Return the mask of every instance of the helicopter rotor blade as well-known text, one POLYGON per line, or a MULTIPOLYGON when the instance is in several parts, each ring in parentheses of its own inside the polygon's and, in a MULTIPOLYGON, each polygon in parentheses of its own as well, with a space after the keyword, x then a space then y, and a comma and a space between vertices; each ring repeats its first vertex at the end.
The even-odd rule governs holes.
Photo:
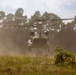
POLYGON ((65 18, 63 19, 50 19, 50 21, 54 21, 63 20, 74 20, 74 18, 65 18))
MULTIPOLYGON (((29 20, 36 21, 47 21, 49 20, 41 19, 31 19, 24 17, 26 18, 22 17, 18 17, 14 16, 13 18, 15 19, 26 20, 31 21, 29 20)), ((50 19, 50 21, 54 21, 63 20, 74 20, 74 18, 64 18, 62 19, 50 19)))
MULTIPOLYGON (((30 20, 38 22, 47 22, 47 23, 51 21, 56 21, 69 20, 74 20, 74 18, 69 18, 57 19, 50 19, 49 21, 44 19, 31 19, 18 17, 14 16, 13 18, 15 19, 26 20, 30 20)), ((18 25, 10 24, 6 24, 3 26, 7 26, 18 27, 29 27, 31 26, 22 25, 18 25)))

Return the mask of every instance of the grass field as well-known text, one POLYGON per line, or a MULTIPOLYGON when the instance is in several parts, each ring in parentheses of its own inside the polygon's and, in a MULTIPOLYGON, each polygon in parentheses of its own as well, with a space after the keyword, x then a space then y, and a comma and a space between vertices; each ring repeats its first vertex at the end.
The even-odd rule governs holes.
POLYGON ((74 67, 68 66, 60 66, 54 65, 54 59, 53 58, 41 57, 33 57, 19 56, 0 56, 0 75, 76 75, 76 68, 75 64, 74 67))

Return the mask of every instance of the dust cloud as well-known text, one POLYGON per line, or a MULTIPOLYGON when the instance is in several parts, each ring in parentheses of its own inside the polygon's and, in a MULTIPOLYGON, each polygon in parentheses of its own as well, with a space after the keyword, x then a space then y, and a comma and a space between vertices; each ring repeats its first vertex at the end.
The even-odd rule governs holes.
POLYGON ((16 41, 12 41, 14 40, 10 37, 7 37, 7 34, 3 31, 1 29, 0 34, 0 55, 20 55, 21 53, 21 49, 19 47, 15 42, 16 41))
MULTIPOLYGON (((0 30, 0 55, 4 56, 4 55, 17 56, 19 55, 19 56, 26 55, 26 56, 31 56, 32 55, 33 56, 33 55, 40 55, 41 53, 38 54, 38 52, 36 52, 36 53, 34 52, 34 54, 32 55, 32 54, 30 54, 29 50, 27 50, 27 48, 26 48, 27 46, 25 45, 25 43, 24 43, 24 46, 25 46, 24 48, 23 47, 22 48, 21 47, 23 44, 20 43, 20 45, 17 43, 17 41, 16 41, 9 35, 9 33, 7 33, 4 31, 3 30, 0 30)), ((51 54, 50 55, 52 55, 53 52, 52 51, 50 52, 51 54)), ((45 54, 46 52, 44 53, 45 54)), ((52 48, 52 46, 51 47, 52 48)), ((22 41, 22 40, 21 40, 22 41)), ((26 43, 27 43, 27 42, 26 43)), ((52 50, 52 49, 51 50, 52 50)))

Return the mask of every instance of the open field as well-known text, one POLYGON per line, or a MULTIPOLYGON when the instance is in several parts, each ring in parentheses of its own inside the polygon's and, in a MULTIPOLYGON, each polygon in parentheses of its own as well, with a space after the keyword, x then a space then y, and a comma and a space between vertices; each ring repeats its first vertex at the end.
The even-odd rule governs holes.
POLYGON ((75 67, 67 66, 60 66, 54 65, 54 59, 53 58, 41 57, 33 57, 19 56, 0 56, 0 75, 76 75, 76 65, 73 66, 75 67))

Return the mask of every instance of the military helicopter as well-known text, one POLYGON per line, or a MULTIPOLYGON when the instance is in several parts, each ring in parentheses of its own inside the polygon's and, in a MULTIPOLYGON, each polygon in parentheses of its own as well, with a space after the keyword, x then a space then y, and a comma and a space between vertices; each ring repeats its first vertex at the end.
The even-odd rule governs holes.
MULTIPOLYGON (((63 19, 50 19, 49 21, 42 19, 32 19, 34 22, 32 26, 31 27, 24 25, 20 26, 22 25, 18 26, 20 25, 5 25, 5 28, 7 26, 20 27, 29 27, 30 37, 28 41, 28 49, 31 54, 36 55, 40 55, 38 56, 42 55, 46 55, 46 56, 50 55, 50 44, 49 44, 47 36, 49 35, 49 28, 48 30, 47 25, 45 24, 49 23, 51 21, 57 21, 62 20, 60 21, 65 20, 72 20, 75 18, 65 18, 63 19), (47 26, 43 26, 45 25, 46 25, 47 26)), ((31 20, 29 19, 21 18, 17 17, 14 17, 14 19, 28 20, 31 20)))
POLYGON ((28 42, 29 45, 28 46, 29 50, 34 54, 39 55, 47 55, 49 53, 50 49, 50 45, 47 39, 47 35, 49 34, 49 29, 44 30, 46 29, 44 29, 43 20, 36 20, 36 21, 33 26, 34 27, 30 29, 30 38, 28 42))

